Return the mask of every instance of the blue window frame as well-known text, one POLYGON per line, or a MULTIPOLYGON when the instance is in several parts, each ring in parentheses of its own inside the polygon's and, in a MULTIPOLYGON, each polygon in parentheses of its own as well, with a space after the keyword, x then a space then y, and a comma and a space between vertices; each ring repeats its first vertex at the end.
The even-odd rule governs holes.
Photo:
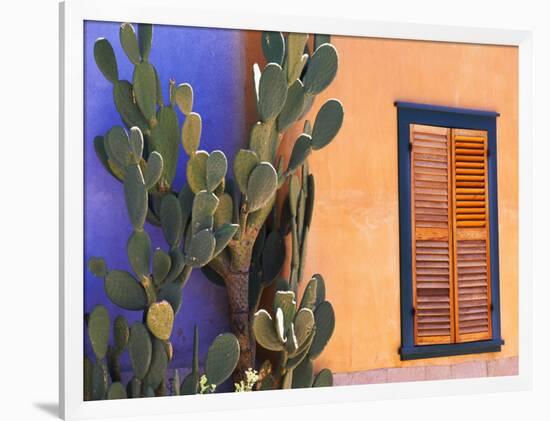
POLYGON ((500 311, 498 227, 498 212, 496 119, 500 115, 496 112, 447 107, 396 101, 398 124, 398 169, 399 191, 400 245, 401 328, 401 345, 399 352, 403 360, 500 351, 504 342, 501 337, 500 311), (472 342, 430 345, 414 345, 414 309, 413 296, 412 253, 410 155, 410 124, 415 124, 486 131, 488 138, 488 168, 490 201, 489 206, 490 223, 489 227, 491 268, 491 303, 492 339, 472 342))

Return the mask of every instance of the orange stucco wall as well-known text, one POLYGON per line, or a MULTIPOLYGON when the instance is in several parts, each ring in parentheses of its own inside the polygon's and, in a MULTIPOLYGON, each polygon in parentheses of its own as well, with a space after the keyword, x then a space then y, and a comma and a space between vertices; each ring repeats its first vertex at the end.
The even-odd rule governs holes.
MULTIPOLYGON (((513 47, 492 46, 345 37, 332 37, 340 56, 340 66, 336 80, 318 99, 310 114, 310 120, 325 100, 334 97, 341 99, 345 109, 344 124, 334 143, 311 157, 310 166, 316 178, 316 202, 308 249, 306 277, 319 271, 327 280, 327 298, 333 303, 336 314, 336 331, 328 346, 316 361, 317 367, 329 367, 336 372, 360 371, 378 368, 433 364, 450 364, 470 360, 501 358, 518 355, 518 50, 513 47), (498 171, 501 304, 502 336, 506 343, 500 353, 401 362, 399 356, 400 336, 399 253, 397 127, 395 100, 498 111, 498 171)), ((299 133, 297 129, 289 135, 294 137, 299 133)))

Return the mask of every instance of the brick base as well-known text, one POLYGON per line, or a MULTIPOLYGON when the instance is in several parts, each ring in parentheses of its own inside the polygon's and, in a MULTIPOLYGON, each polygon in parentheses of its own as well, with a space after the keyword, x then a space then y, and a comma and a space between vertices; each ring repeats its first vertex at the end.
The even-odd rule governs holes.
POLYGON ((347 385, 370 384, 434 380, 503 376, 510 376, 518 374, 518 356, 494 360, 488 360, 472 361, 456 364, 444 365, 419 366, 396 368, 387 368, 364 371, 341 373, 334 373, 334 386, 347 385))

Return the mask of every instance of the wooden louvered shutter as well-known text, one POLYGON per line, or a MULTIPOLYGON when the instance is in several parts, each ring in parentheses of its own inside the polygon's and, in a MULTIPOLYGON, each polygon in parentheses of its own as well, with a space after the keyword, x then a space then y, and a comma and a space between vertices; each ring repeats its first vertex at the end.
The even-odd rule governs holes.
POLYGON ((452 251, 451 179, 450 129, 437 127, 418 125, 410 125, 411 157, 411 195, 413 296, 414 308, 414 339, 416 345, 439 344, 453 342, 454 334, 452 251))
POLYGON ((452 128, 453 195, 454 251, 455 270, 454 277, 456 281, 454 286, 455 302, 455 320, 456 342, 466 342, 491 338, 491 308, 489 236, 489 201, 487 155, 487 132, 452 128))

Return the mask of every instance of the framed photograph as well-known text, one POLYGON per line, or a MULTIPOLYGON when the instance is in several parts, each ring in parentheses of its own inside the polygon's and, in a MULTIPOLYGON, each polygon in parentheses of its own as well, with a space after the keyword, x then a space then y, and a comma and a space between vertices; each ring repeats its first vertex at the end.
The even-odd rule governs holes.
POLYGON ((60 400, 63 417, 70 420, 189 412, 528 389, 531 383, 530 165, 531 39, 528 32, 226 12, 200 12, 168 0, 69 1, 61 4, 62 176, 60 400))

